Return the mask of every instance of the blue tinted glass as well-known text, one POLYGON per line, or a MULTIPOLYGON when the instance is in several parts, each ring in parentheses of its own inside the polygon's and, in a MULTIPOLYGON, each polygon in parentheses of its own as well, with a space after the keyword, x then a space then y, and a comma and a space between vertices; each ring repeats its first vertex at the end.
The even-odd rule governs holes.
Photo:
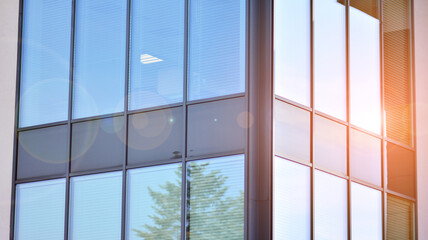
POLYGON ((52 240, 63 239, 64 235, 65 192, 65 179, 59 179, 57 180, 53 180, 30 183, 19 184, 16 188, 15 224, 15 240, 25 240, 29 239, 34 240, 52 240))
POLYGON ((351 230, 353 240, 364 240, 368 239, 375 240, 382 240, 382 194, 380 191, 352 182, 351 185, 351 214, 352 232, 351 230))
POLYGON ((296 102, 309 106, 310 104, 310 66, 310 23, 311 19, 310 14, 311 13, 310 0, 275 0, 274 17, 275 26, 274 33, 274 67, 275 93, 296 102))
POLYGON ((43 1, 25 1, 24 7, 23 28, 21 71, 20 92, 20 113, 19 126, 23 127, 59 121, 67 120, 68 116, 68 105, 69 83, 71 17, 71 0, 47 0, 43 1))
POLYGON ((78 240, 85 239, 92 239, 115 240, 120 239, 121 234, 122 182, 122 172, 112 172, 110 173, 104 173, 100 174, 83 176, 71 178, 70 203, 69 239, 74 239, 78 240))
POLYGON ((274 218, 273 221, 273 229, 274 239, 297 239, 302 240, 311 238, 311 185, 310 168, 281 158, 275 157, 274 162, 273 205, 274 218))
POLYGON ((189 59, 189 71, 188 75, 189 81, 189 100, 213 97, 243 92, 245 91, 245 0, 216 1, 214 5, 212 0, 190 0, 190 6, 189 59))
POLYGON ((314 235, 316 240, 346 240, 348 235, 347 212, 347 180, 319 171, 315 171, 314 178, 315 178, 314 187, 314 214, 315 226, 314 235))
POLYGON ((128 170, 127 211, 127 225, 126 229, 127 239, 133 240, 140 239, 180 239, 181 231, 181 185, 182 173, 181 164, 166 165, 128 170))
POLYGON ((126 33, 126 0, 76 0, 76 7, 75 51, 75 62, 73 108, 73 118, 79 118, 105 114, 123 111, 124 92, 126 33))
POLYGON ((131 110, 180 102, 182 101, 183 85, 183 65, 184 43, 184 0, 132 0, 131 32, 130 74, 129 95, 129 109, 131 110))
POLYGON ((379 20, 373 15, 373 11, 376 13, 376 1, 369 0, 367 1, 351 1, 351 6, 349 9, 349 24, 350 32, 349 45, 350 63, 349 67, 350 81, 350 119, 351 123, 358 126, 373 132, 380 134, 381 101, 380 70, 380 43, 379 20), (371 9, 370 6, 375 7, 375 9, 371 9), (353 5, 359 5, 354 8, 353 5))
POLYGON ((244 239, 244 155, 236 155, 225 157, 208 159, 201 161, 194 161, 187 163, 187 197, 187 229, 188 239, 244 239))

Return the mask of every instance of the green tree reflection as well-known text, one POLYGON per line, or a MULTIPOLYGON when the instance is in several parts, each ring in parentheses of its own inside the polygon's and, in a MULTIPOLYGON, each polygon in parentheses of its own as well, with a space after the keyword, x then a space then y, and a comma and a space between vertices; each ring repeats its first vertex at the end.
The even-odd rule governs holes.
MULTIPOLYGON (((189 239, 244 239, 244 192, 241 190, 237 192, 228 191, 230 187, 226 183, 228 176, 224 176, 220 170, 209 169, 209 162, 200 163, 192 162, 187 167, 187 218, 186 234, 189 239)), ((148 216, 153 220, 153 224, 145 224, 142 230, 137 229, 133 229, 139 238, 146 239, 180 239, 181 193, 181 167, 175 171, 177 180, 174 183, 168 182, 160 187, 163 191, 154 191, 149 187, 149 193, 153 201, 153 206, 154 214, 148 216)))

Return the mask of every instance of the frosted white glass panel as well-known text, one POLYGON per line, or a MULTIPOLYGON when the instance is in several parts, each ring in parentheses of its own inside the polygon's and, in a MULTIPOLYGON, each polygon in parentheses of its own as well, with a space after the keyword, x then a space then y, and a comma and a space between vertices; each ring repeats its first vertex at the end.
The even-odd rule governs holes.
POLYGON ((274 163, 273 196, 273 233, 274 239, 297 239, 302 240, 311 238, 311 187, 310 168, 281 158, 275 157, 274 163))
POLYGON ((315 200, 314 209, 315 226, 314 235, 316 240, 346 240, 348 235, 347 222, 347 181, 329 174, 315 170, 314 197, 315 200))
POLYGON ((274 75, 275 93, 281 96, 308 106, 310 105, 310 52, 310 0, 275 0, 274 5, 274 75))
POLYGON ((23 10, 22 47, 19 113, 19 126, 23 127, 54 122, 67 120, 68 114, 69 78, 70 54, 71 14, 72 0, 53 0, 35 1, 24 1, 23 10))
POLYGON ((186 227, 187 239, 244 239, 244 155, 236 155, 227 157, 215 158, 199 161, 192 161, 187 163, 187 202, 188 206, 186 219, 187 219, 186 227))
POLYGON ((73 104, 73 118, 80 118, 112 113, 123 111, 124 100, 126 42, 126 13, 127 0, 76 0, 75 48, 73 104))
POLYGON ((69 240, 93 239, 114 240, 120 239, 121 233, 122 185, 122 172, 112 172, 99 174, 75 177, 71 178, 69 219, 69 240))
POLYGON ((172 164, 166 165, 128 170, 127 211, 127 222, 126 231, 127 239, 131 240, 144 239, 180 239, 181 229, 181 185, 182 173, 181 164, 172 164))
POLYGON ((352 232, 351 230, 353 240, 382 240, 382 196, 380 191, 370 188, 364 186, 353 182, 351 185, 351 224, 352 232))
POLYGON ((347 131, 346 126, 336 122, 320 116, 315 115, 314 120, 314 162, 316 166, 318 166, 346 174, 347 174, 347 131))
POLYGON ((132 110, 174 103, 181 102, 183 99, 182 95, 183 91, 183 74, 184 68, 183 64, 184 46, 184 0, 133 0, 131 6, 131 41, 130 64, 129 101, 129 109, 132 110))
POLYGON ((340 119, 346 120, 346 53, 346 9, 345 5, 336 0, 314 0, 314 67, 314 98, 315 109, 340 119))
POLYGON ((189 80, 188 85, 189 94, 188 99, 191 100, 214 97, 243 92, 245 91, 245 23, 246 15, 245 6, 246 0, 230 0, 224 1, 198 0, 190 0, 189 13, 189 65, 188 76, 189 80))
POLYGON ((376 133, 380 133, 381 116, 380 95, 380 63, 379 20, 371 15, 351 6, 349 9, 350 33, 350 111, 350 120, 352 124, 376 133))
POLYGON ((55 240, 64 238, 64 224, 65 202, 65 179, 59 179, 55 180, 51 180, 31 183, 18 184, 16 188, 15 224, 15 240, 55 240))

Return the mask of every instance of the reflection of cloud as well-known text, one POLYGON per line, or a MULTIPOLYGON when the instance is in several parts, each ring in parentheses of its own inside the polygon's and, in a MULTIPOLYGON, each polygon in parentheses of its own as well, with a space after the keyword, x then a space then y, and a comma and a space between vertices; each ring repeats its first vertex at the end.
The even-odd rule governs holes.
POLYGON ((140 61, 142 64, 146 64, 158 62, 164 61, 163 60, 148 54, 144 54, 140 55, 140 61))

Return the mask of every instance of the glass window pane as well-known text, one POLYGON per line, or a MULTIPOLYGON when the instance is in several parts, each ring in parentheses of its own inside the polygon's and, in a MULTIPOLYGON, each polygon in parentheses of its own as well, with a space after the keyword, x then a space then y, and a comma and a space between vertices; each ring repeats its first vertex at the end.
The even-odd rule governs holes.
POLYGON ((172 164, 138 169, 133 169, 128 171, 127 210, 127 225, 126 229, 127 239, 131 240, 144 239, 166 239, 177 240, 181 238, 181 187, 182 171, 181 164, 172 164))
POLYGON ((290 161, 275 157, 274 164, 273 203, 273 231, 274 239, 297 239, 302 240, 307 239, 311 239, 311 185, 310 168, 290 161))
POLYGON ((131 19, 131 41, 130 64, 129 105, 130 110, 145 108, 155 106, 181 102, 183 98, 183 76, 184 32, 184 0, 132 0, 131 19))
POLYGON ((67 125, 58 126, 20 132, 19 131, 18 140, 19 141, 18 148, 17 173, 17 178, 20 179, 49 176, 61 175, 65 175, 68 161, 68 129, 67 125))
POLYGON ((352 232, 351 230, 353 240, 381 240, 383 235, 382 222, 382 194, 380 191, 352 182, 351 185, 351 214, 352 232))
POLYGON ((351 176, 376 185, 381 186, 381 143, 380 139, 373 137, 369 135, 356 130, 350 129, 350 166, 351 176))
POLYGON ((245 133, 247 128, 244 98, 231 99, 192 105, 188 107, 188 139, 187 156, 194 156, 207 155, 217 153, 229 153, 233 152, 244 151, 245 142, 245 133))
POLYGON ((70 195, 70 207, 69 240, 92 239, 115 240, 120 239, 121 234, 122 186, 122 172, 111 172, 100 174, 90 175, 71 178, 70 195))
POLYGON ((235 155, 226 157, 210 159, 201 161, 194 161, 187 163, 187 194, 188 198, 187 202, 188 206, 186 229, 188 239, 244 239, 244 155, 235 155))
POLYGON ((113 118, 109 118, 72 124, 71 171, 73 172, 80 171, 84 171, 104 168, 121 166, 123 162, 125 148, 124 139, 124 117, 115 117, 113 118))
POLYGON ((353 0, 349 10, 350 32, 350 119, 351 123, 358 126, 373 132, 380 134, 380 118, 381 114, 380 105, 380 45, 379 20, 377 14, 378 9, 377 0, 359 1, 353 0))
POLYGON ((275 93, 291 100, 305 105, 310 107, 310 83, 311 65, 310 40, 311 4, 310 0, 276 0, 274 11, 274 73, 275 93))
POLYGON ((182 158, 183 142, 183 115, 182 108, 172 108, 138 114, 130 115, 128 125, 128 165, 134 165, 140 163, 155 163, 173 161, 182 158))
POLYGON ((346 9, 345 5, 336 0, 314 0, 314 86, 315 108, 320 111, 326 113, 342 120, 346 120, 346 94, 347 90, 346 83, 346 9))
POLYGON ((189 94, 188 99, 191 100, 214 97, 243 92, 245 91, 245 23, 246 15, 245 6, 246 0, 240 0, 216 1, 214 5, 211 0, 190 0, 189 39, 189 71, 188 75, 189 81, 189 94))
POLYGON ((67 120, 68 116, 69 80, 70 50, 71 18, 71 0, 47 0, 43 1, 25 1, 24 6, 24 10, 22 36, 22 53, 21 66, 19 126, 23 127, 54 122, 67 120))
POLYGON ((275 153, 286 158, 304 162, 310 162, 310 114, 309 112, 280 101, 275 101, 275 113, 274 117, 275 131, 274 137, 275 153))
POLYGON ((387 167, 387 188, 392 191, 406 195, 412 197, 416 197, 415 180, 415 153, 412 151, 398 146, 398 145, 387 143, 386 149, 387 167))
POLYGON ((315 115, 314 120, 314 161, 315 165, 324 168, 336 171, 342 173, 347 174, 347 131, 346 126, 317 115, 315 115))
POLYGON ((347 180, 319 171, 315 171, 314 195, 315 203, 314 207, 315 229, 314 231, 315 239, 320 240, 330 240, 334 239, 341 240, 347 239, 348 235, 347 224, 347 180))
POLYGON ((413 240, 415 239, 414 233, 415 215, 415 210, 414 203, 404 199, 388 194, 387 199, 387 217, 386 224, 387 222, 386 231, 386 239, 413 240))
POLYGON ((124 111, 123 110, 125 74, 126 40, 126 0, 76 0, 76 7, 75 46, 73 113, 73 118, 80 118, 124 111))
POLYGON ((14 231, 16 240, 24 240, 28 239, 37 240, 55 240, 64 238, 65 189, 65 179, 56 179, 58 180, 53 180, 30 183, 18 184, 16 188, 15 221, 15 227, 14 231))

